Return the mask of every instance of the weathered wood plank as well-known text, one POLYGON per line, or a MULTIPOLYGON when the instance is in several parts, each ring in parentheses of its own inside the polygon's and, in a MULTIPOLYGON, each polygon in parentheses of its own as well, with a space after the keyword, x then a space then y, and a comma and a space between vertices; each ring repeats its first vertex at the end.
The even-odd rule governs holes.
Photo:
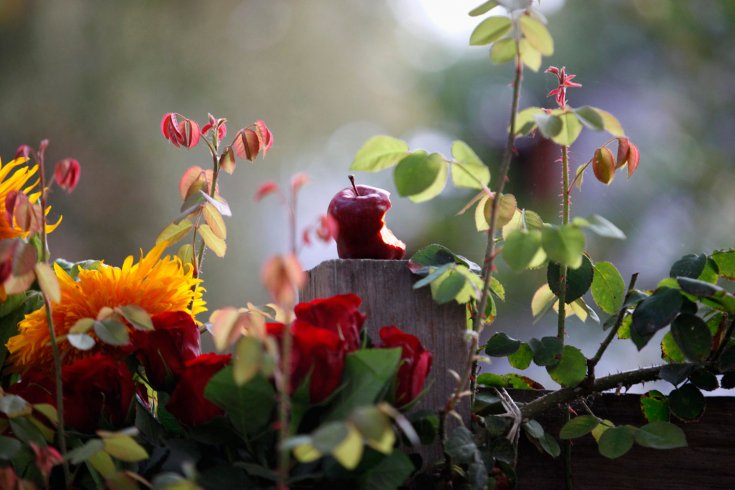
MULTIPOLYGON (((467 349, 464 335, 466 326, 464 307, 453 302, 445 305, 438 305, 433 301, 428 287, 415 290, 411 287, 417 279, 407 268, 407 261, 390 260, 338 259, 324 262, 308 272, 308 279, 301 293, 301 302, 337 294, 354 293, 363 299, 361 310, 367 314, 366 327, 371 338, 377 342, 380 326, 394 325, 420 338, 424 346, 434 354, 429 391, 421 401, 418 408, 437 409, 444 406, 448 396, 455 387, 454 379, 448 374, 448 369, 461 370, 466 361, 467 349)), ((462 409, 467 410, 465 402, 462 409)))
MULTIPOLYGON (((572 449, 572 476, 575 489, 611 490, 616 489, 672 490, 713 489, 735 489, 735 398, 713 397, 707 399, 707 408, 700 422, 686 424, 677 422, 685 431, 689 447, 671 450, 655 450, 635 446, 627 455, 615 460, 610 460, 600 455, 595 440, 590 436, 575 440, 572 449)), ((518 473, 521 490, 547 489, 551 490, 564 489, 564 472, 561 457, 555 460, 541 453, 526 440, 524 436, 519 452, 518 473)), ((640 398, 636 395, 622 395, 607 394, 591 399, 588 403, 597 416, 610 420, 617 424, 629 424, 640 426, 646 423, 640 411, 640 398)), ((564 421, 564 412, 560 409, 539 420, 546 429, 556 436, 564 421)), ((517 400, 534 395, 515 392, 511 395, 517 400)))

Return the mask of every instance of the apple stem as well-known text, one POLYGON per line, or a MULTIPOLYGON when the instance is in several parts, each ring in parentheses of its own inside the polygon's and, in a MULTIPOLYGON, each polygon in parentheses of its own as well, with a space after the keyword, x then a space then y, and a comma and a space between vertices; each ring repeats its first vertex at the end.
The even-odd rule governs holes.
POLYGON ((348 175, 348 179, 349 179, 351 183, 356 195, 358 196, 360 195, 358 191, 356 186, 355 181, 354 175, 348 175))

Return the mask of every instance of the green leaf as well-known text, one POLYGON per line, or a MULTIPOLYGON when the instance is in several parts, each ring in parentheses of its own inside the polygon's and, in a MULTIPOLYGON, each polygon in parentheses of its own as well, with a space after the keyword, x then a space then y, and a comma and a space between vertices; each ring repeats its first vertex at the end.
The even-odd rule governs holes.
POLYGON ((657 449, 672 449, 687 446, 686 436, 683 430, 679 427, 671 423, 664 421, 654 421, 639 428, 635 434, 635 440, 640 446, 657 449))
POLYGON ((613 115, 608 112, 598 108, 590 107, 594 110, 599 114, 602 119, 604 128, 607 132, 616 137, 624 137, 625 135, 624 131, 620 123, 613 115))
POLYGON ((583 124, 591 129, 599 131, 605 129, 603 117, 595 108, 588 106, 584 106, 574 109, 574 111, 578 118, 583 124))
POLYGON ((501 16, 492 16, 487 18, 478 24, 473 31, 470 37, 470 46, 486 45, 496 41, 504 36, 512 30, 512 22, 509 17, 501 16))
POLYGON ((610 459, 615 459, 624 455, 631 449, 634 443, 634 434, 631 428, 623 426, 609 428, 601 435, 598 442, 598 447, 600 454, 610 459))
POLYGON ((72 464, 80 464, 104 449, 104 444, 102 440, 98 439, 91 439, 85 443, 85 444, 70 451, 67 455, 72 464))
POLYGON ((521 343, 517 351, 510 355, 508 357, 509 364, 516 369, 524 370, 528 368, 533 358, 533 352, 529 346, 525 343, 521 343))
POLYGON ((440 277, 451 268, 453 267, 453 264, 445 264, 441 266, 434 268, 432 267, 433 270, 427 275, 413 284, 413 289, 418 289, 425 286, 430 284, 436 280, 440 277))
POLYGON ((718 366, 721 372, 726 372, 735 371, 735 343, 731 342, 724 348, 718 360, 718 366))
POLYGON ((521 341, 508 336, 507 334, 500 332, 502 333, 497 333, 490 338, 485 347, 485 353, 490 356, 497 357, 502 357, 510 355, 516 352, 520 347, 521 341))
POLYGON ((492 373, 483 373, 478 376, 477 381, 479 385, 488 387, 520 389, 543 389, 542 385, 530 378, 518 374, 512 373, 500 375, 492 373))
POLYGON ((448 164, 441 155, 436 153, 428 154, 424 152, 418 151, 402 159, 394 171, 394 181, 399 194, 410 199, 415 202, 420 202, 428 200, 441 193, 446 184, 448 173, 448 164))
POLYGON ((382 490, 395 488, 399 488, 410 476, 414 472, 414 467, 412 461, 401 449, 395 448, 391 454, 384 458, 367 472, 360 476, 358 482, 360 490, 382 490))
POLYGON ((641 396, 640 399, 641 410, 643 414, 648 422, 663 421, 668 421, 669 417, 669 405, 668 398, 659 391, 657 390, 651 390, 641 396))
POLYGON ((542 437, 545 431, 539 422, 535 420, 531 419, 526 422, 522 425, 528 436, 534 439, 538 439, 542 437))
POLYGON ((551 366, 556 364, 560 361, 564 347, 562 343, 558 338, 548 336, 540 339, 532 338, 534 339, 529 340, 528 344, 533 353, 533 359, 534 363, 540 366, 551 366))
POLYGON ((495 43, 492 47, 490 53, 490 59, 493 64, 503 64, 514 59, 516 55, 516 45, 514 39, 504 39, 495 43))
POLYGON ((631 338, 639 349, 646 345, 652 336, 659 330, 667 325, 674 319, 681 309, 683 302, 682 297, 679 291, 675 289, 663 287, 658 289, 650 296, 639 303, 633 312, 631 328, 631 338))
POLYGON ((275 392, 271 382, 261 375, 257 375, 245 384, 239 386, 235 383, 232 366, 226 366, 212 377, 205 389, 204 396, 216 405, 223 409, 235 429, 242 435, 252 435, 265 428, 271 419, 275 405, 275 392))
MULTIPOLYGON (((590 260, 586 255, 582 255, 583 258, 581 266, 576 269, 567 269, 567 279, 565 301, 568 304, 583 296, 589 289, 593 281, 594 271, 593 266, 590 260)), ((549 262, 547 270, 547 281, 552 292, 558 297, 561 293, 560 289, 561 277, 561 268, 559 264, 555 262, 549 262)))
POLYGON ((573 387, 577 385, 585 379, 587 372, 587 360, 579 349, 568 345, 564 346, 560 361, 555 365, 546 368, 552 379, 564 387, 573 387))
POLYGON ((704 411, 705 403, 705 399, 701 392, 692 384, 687 383, 683 386, 670 392, 669 397, 670 409, 676 416, 684 420, 694 420, 700 418, 704 411))
POLYGON ((159 244, 164 241, 168 241, 168 245, 173 245, 186 236, 193 226, 191 221, 187 219, 183 219, 177 223, 172 223, 166 226, 161 232, 156 239, 156 244, 159 244))
POLYGON ((540 52, 543 56, 549 56, 553 54, 554 50, 554 42, 546 27, 543 23, 532 17, 524 15, 520 19, 520 27, 521 31, 530 45, 540 52))
POLYGON ((592 296, 596 304, 606 313, 612 315, 618 312, 623 305, 626 289, 624 281, 620 273, 612 263, 608 262, 599 262, 594 265, 594 276, 592 281, 591 290, 592 296))
POLYGON ((497 0, 489 0, 471 10, 468 15, 475 17, 486 13, 498 5, 497 0))
POLYGON ((458 298, 465 289, 466 285, 466 277, 455 269, 457 268, 450 268, 441 276, 431 283, 432 298, 439 304, 444 304, 454 300, 458 300, 458 298))
POLYGON ((712 335, 706 323, 696 315, 687 313, 681 313, 673 321, 671 325, 671 332, 673 337, 682 353, 689 359, 693 361, 704 361, 708 356, 712 347, 712 335))
POLYGON ((550 138, 557 144, 565 146, 571 146, 577 139, 583 127, 573 112, 565 112, 555 117, 559 117, 561 122, 561 128, 559 133, 550 138))
POLYGON ((209 226, 208 224, 200 224, 198 230, 200 236, 208 248, 218 257, 224 257, 226 253, 227 247, 225 240, 215 234, 209 226))
POLYGON ((724 251, 717 251, 712 254, 711 258, 716 263, 719 270, 719 274, 720 276, 730 280, 735 280, 735 249, 731 249, 724 251))
POLYGON ((478 450, 471 433, 465 426, 458 426, 450 433, 445 444, 445 451, 452 459, 452 461, 458 464, 465 464, 473 462, 478 455, 478 450))
POLYGON ((149 331, 154 330, 154 326, 150 317, 146 310, 136 305, 127 305, 116 308, 116 311, 120 313, 135 329, 143 331, 149 331))
POLYGON ((415 274, 426 274, 430 273, 429 266, 441 266, 447 264, 456 264, 465 266, 474 272, 480 273, 480 267, 476 264, 465 257, 454 253, 449 249, 442 245, 434 243, 426 246, 415 253, 409 260, 409 269, 415 274))
POLYGON ((660 378, 676 386, 684 381, 692 370, 692 366, 688 364, 671 364, 662 366, 659 373, 660 378))
POLYGON ((374 172, 395 166, 408 154, 408 145, 404 141, 388 136, 380 135, 372 137, 358 151, 350 167, 351 170, 357 170, 374 172))
POLYGON ((692 372, 689 377, 689 381, 698 388, 705 391, 712 391, 720 387, 717 377, 707 369, 697 366, 692 372))
POLYGON ((365 349, 349 353, 346 357, 343 379, 350 380, 337 395, 333 404, 333 408, 326 420, 342 420, 352 412, 357 407, 374 404, 385 395, 398 369, 401 356, 401 348, 393 349, 365 349))
POLYGON ((529 134, 537 125, 535 117, 537 115, 544 114, 544 111, 538 107, 529 107, 519 112, 516 116, 515 125, 515 134, 520 136, 529 134))
POLYGON ((118 346, 129 345, 129 335, 127 327, 119 321, 112 319, 106 319, 104 320, 96 320, 94 323, 94 332, 100 340, 110 345, 118 346))
POLYGON ((542 245, 549 259, 574 269, 581 266, 583 260, 582 255, 584 251, 585 241, 584 235, 577 227, 566 225, 559 227, 551 226, 545 227, 542 233, 542 245))
POLYGON ((707 260, 706 254, 687 254, 682 257, 673 264, 668 275, 673 278, 682 277, 686 277, 694 279, 697 279, 704 270, 707 260))
POLYGON ((30 415, 32 412, 32 406, 24 399, 18 395, 10 394, 5 394, 0 397, 0 411, 9 418, 13 418, 30 415))
POLYGON ((596 214, 594 214, 586 218, 576 217, 573 220, 573 224, 579 227, 588 229, 599 236, 616 239, 625 239, 626 235, 616 226, 611 222, 605 218, 596 214))
MULTIPOLYGON (((496 219, 496 229, 503 227, 513 219, 517 209, 517 201, 514 195, 510 194, 500 194, 496 219)), ((480 203, 484 203, 483 208, 484 221, 487 226, 483 229, 489 229, 493 199, 483 199, 480 203)), ((480 204, 478 203, 478 209, 480 204)))
POLYGON ((528 267, 532 262, 541 248, 542 238, 542 232, 535 230, 524 231, 519 229, 510 233, 506 239, 503 248, 503 258, 508 265, 515 271, 520 271, 528 267))
POLYGON ((452 155, 455 161, 452 166, 452 178, 453 184, 457 187, 476 189, 481 189, 489 183, 490 179, 490 170, 479 158, 465 142, 457 140, 453 142, 452 149, 452 155))
POLYGON ((13 459, 18 452, 22 449, 22 443, 17 439, 5 436, 0 436, 0 460, 9 460, 13 459))
POLYGON ((561 133, 563 127, 563 123, 560 116, 543 112, 534 114, 534 118, 539 130, 544 138, 551 139, 555 137, 561 133))
POLYGON ((559 456, 561 452, 561 449, 558 443, 550 433, 545 432, 543 436, 539 439, 539 443, 546 453, 555 458, 559 456))
POLYGON ((707 297, 712 297, 725 292, 723 288, 705 281, 703 281, 686 277, 678 277, 677 282, 683 291, 694 296, 707 297))
POLYGON ((590 415, 583 415, 570 419, 561 429, 559 435, 560 439, 573 439, 581 437, 591 432, 600 422, 598 418, 590 415))
POLYGON ((662 355, 662 359, 668 362, 673 362, 675 363, 684 362, 686 359, 684 355, 680 349, 670 330, 664 336, 661 343, 662 355))

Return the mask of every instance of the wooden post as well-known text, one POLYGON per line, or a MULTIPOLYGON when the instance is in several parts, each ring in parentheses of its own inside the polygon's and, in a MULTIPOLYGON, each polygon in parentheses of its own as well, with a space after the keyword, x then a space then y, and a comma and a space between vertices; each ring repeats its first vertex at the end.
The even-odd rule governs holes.
MULTIPOLYGON (((461 371, 466 362, 467 344, 465 340, 466 320, 465 307, 454 302, 441 306, 433 301, 428 287, 415 290, 411 286, 419 278, 409 271, 405 260, 336 259, 324 262, 308 272, 308 279, 301 293, 301 302, 332 296, 337 294, 354 293, 362 298, 361 310, 367 315, 366 328, 374 342, 379 341, 378 333, 381 326, 395 325, 406 332, 417 336, 425 347, 433 353, 433 360, 429 389, 417 407, 436 410, 444 406, 457 383, 447 370, 461 371)), ((464 416, 469 414, 468 402, 463 402, 460 407, 464 416)))

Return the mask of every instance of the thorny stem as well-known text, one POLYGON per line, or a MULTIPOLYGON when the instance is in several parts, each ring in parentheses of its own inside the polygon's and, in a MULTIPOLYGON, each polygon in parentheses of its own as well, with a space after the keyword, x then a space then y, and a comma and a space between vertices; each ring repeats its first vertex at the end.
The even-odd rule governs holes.
MULTIPOLYGON (((56 337, 55 329, 52 316, 51 303, 46 294, 42 291, 43 298, 46 311, 46 318, 49 331, 52 353, 54 364, 56 392, 56 401, 58 420, 58 431, 57 436, 59 449, 63 458, 63 468, 65 487, 70 489, 72 481, 67 456, 66 434, 64 416, 62 369, 62 361, 56 337)), ((47 239, 46 226, 47 192, 46 186, 45 169, 43 154, 42 153, 38 156, 40 177, 41 195, 40 199, 41 209, 41 223, 42 261, 47 262, 50 255, 47 239)))
MULTIPOLYGON (((608 334, 599 347, 595 355, 587 361, 588 370, 587 379, 594 381, 595 376, 594 371, 602 356, 618 332, 625 316, 626 309, 624 306, 619 312, 615 323, 608 334)), ((634 289, 638 278, 638 273, 634 273, 631 277, 626 294, 626 299, 634 289)))
MULTIPOLYGON (((568 403, 579 397, 593 393, 597 393, 620 387, 630 386, 660 379, 660 370, 665 365, 658 365, 652 367, 623 372, 596 379, 593 383, 587 384, 583 383, 575 387, 566 388, 546 394, 522 406, 521 411, 524 420, 534 418, 540 414, 560 404, 568 403)), ((671 366, 694 366, 689 363, 680 363, 667 365, 671 366)))
POLYGON ((287 480, 289 474, 290 458, 290 450, 283 447, 289 436, 290 414, 291 402, 289 392, 292 338, 290 328, 284 328, 281 376, 282 381, 279 386, 279 396, 278 400, 279 414, 279 433, 278 456, 278 490, 288 490, 287 480))
POLYGON ((448 413, 452 412, 463 396, 468 382, 470 387, 470 406, 474 405, 477 366, 476 353, 479 341, 479 337, 483 327, 483 319, 489 296, 489 287, 493 269, 493 262, 496 254, 495 249, 495 235, 500 196, 504 188, 507 178, 512 157, 515 139, 516 118, 520 97, 520 89, 523 73, 523 63, 519 55, 520 51, 519 40, 516 40, 515 74, 512 86, 513 90, 509 129, 500 169, 495 197, 492 201, 490 214, 489 227, 487 233, 487 244, 482 268, 483 286, 478 306, 473 318, 472 327, 473 334, 471 338, 468 353, 467 365, 454 391, 448 400, 443 410, 440 411, 440 426, 442 430, 440 434, 442 446, 446 437, 446 428, 445 419, 448 413))
MULTIPOLYGON (((561 149, 562 151, 562 224, 567 225, 570 220, 570 204, 569 171, 568 146, 562 145, 561 149)), ((564 344, 565 330, 566 308, 566 298, 568 267, 564 264, 560 269, 559 294, 558 296, 559 306, 557 326, 557 338, 564 344)))

